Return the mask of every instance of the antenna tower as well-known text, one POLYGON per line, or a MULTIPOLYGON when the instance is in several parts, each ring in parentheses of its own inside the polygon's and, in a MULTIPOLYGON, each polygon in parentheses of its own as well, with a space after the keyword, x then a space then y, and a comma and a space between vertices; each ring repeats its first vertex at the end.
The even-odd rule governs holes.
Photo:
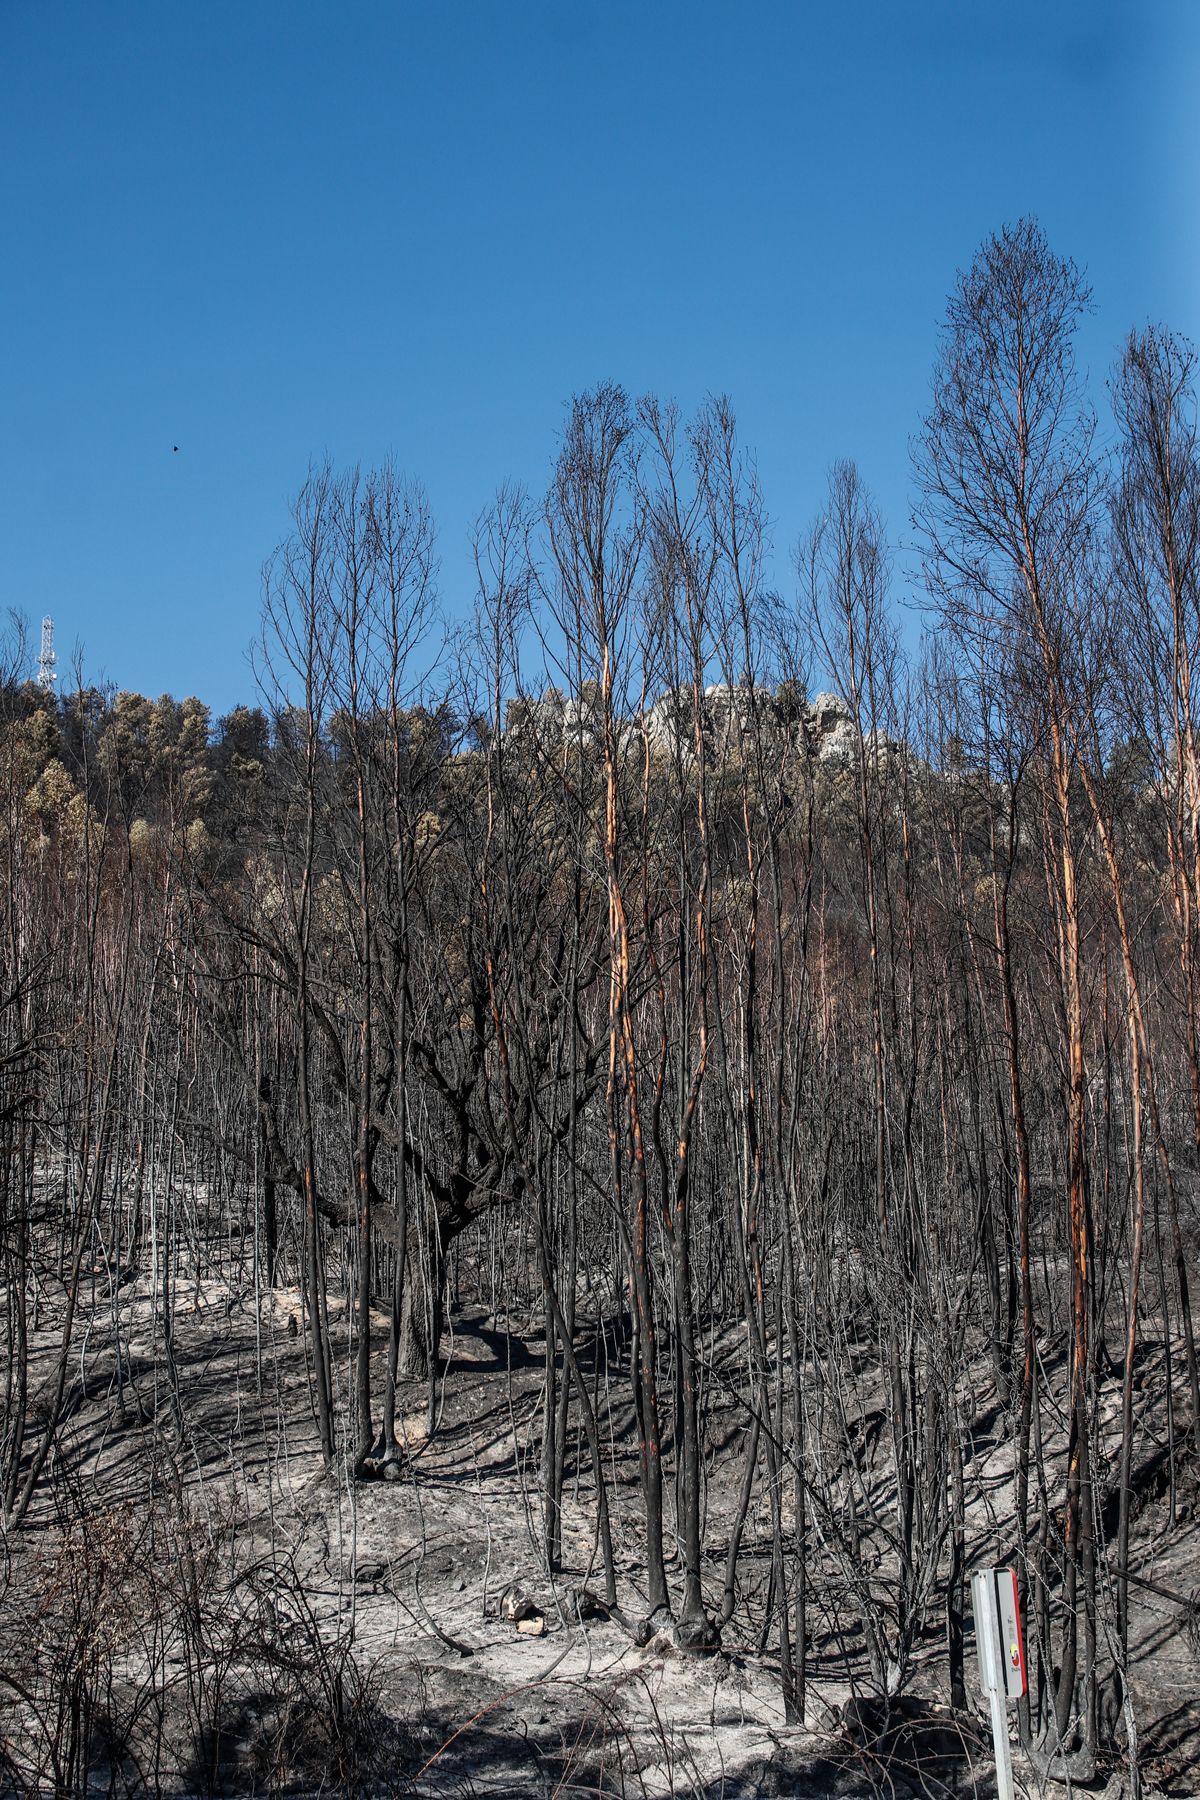
POLYGON ((41 639, 37 681, 39 686, 47 692, 53 692, 54 686, 58 679, 55 667, 57 660, 53 645, 53 619, 48 616, 43 618, 41 629, 41 639))

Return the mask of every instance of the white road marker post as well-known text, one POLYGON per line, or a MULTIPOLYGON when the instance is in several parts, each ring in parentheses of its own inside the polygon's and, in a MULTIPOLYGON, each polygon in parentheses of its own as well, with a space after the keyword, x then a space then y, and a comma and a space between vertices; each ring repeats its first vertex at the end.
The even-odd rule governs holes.
POLYGON ((1015 1800, 1007 1717, 1007 1700, 1020 1698, 1027 1690, 1027 1676, 1015 1570, 992 1568, 976 1571, 971 1580, 980 1683, 989 1700, 997 1777, 998 1800, 1015 1800))

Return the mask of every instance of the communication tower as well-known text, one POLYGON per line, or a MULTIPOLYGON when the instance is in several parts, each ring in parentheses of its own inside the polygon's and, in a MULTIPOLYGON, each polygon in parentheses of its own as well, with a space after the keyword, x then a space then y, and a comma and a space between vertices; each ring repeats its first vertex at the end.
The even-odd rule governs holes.
POLYGON ((40 652, 38 663, 38 685, 47 692, 53 692, 54 686, 58 679, 55 667, 57 660, 53 645, 53 619, 48 616, 42 620, 40 652))

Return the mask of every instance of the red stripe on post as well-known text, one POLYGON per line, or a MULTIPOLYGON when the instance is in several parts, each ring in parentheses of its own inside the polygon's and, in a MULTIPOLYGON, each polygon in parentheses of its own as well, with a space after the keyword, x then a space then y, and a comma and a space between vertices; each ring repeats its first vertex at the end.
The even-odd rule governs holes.
POLYGON ((1012 1584, 1013 1611, 1016 1622, 1016 1635, 1021 1685, 1020 1691, 1023 1696, 1028 1690, 1026 1658, 1023 1637, 1023 1627, 1019 1599, 1017 1571, 1014 1567, 1009 1571, 1012 1584))

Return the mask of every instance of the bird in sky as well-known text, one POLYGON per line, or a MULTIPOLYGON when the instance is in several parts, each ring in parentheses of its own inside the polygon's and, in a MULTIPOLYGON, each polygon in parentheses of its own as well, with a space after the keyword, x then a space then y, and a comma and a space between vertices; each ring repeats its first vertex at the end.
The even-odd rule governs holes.
POLYGON ((173 446, 173 453, 178 453, 179 447, 177 444, 173 446))

